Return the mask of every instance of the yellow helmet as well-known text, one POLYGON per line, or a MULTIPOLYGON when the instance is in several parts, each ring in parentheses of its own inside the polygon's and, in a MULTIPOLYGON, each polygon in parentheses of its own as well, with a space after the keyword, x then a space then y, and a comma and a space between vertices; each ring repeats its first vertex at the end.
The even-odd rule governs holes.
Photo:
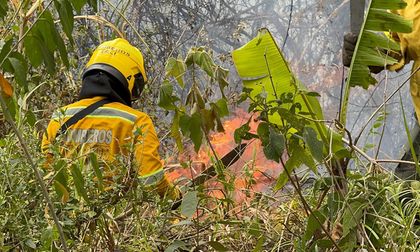
POLYGON ((118 38, 113 40, 107 41, 101 44, 96 48, 87 64, 83 74, 83 79, 87 73, 93 70, 101 70, 113 76, 130 91, 132 99, 137 99, 144 87, 144 85, 147 79, 144 66, 143 56, 139 49, 133 46, 126 40, 121 38, 118 38))

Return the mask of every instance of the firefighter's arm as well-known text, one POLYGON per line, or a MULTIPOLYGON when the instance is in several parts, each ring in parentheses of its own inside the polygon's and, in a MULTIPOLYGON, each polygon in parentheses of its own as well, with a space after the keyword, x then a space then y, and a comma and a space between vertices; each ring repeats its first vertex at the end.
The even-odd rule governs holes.
POLYGON ((175 201, 176 200, 181 198, 180 190, 169 181, 164 172, 163 165, 158 152, 159 144, 159 140, 157 136, 151 119, 147 116, 139 120, 134 128, 134 134, 136 138, 135 147, 135 155, 139 170, 138 172, 141 180, 147 186, 154 186, 161 197, 168 197, 175 201))

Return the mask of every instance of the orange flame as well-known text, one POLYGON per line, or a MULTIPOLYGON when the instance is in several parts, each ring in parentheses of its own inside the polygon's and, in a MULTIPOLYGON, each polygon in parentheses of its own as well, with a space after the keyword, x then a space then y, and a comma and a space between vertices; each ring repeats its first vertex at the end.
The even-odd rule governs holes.
MULTIPOLYGON (((281 165, 265 158, 261 144, 259 140, 249 141, 246 149, 238 161, 227 168, 230 174, 226 180, 233 181, 235 188, 233 199, 237 202, 244 201, 246 198, 251 197, 257 192, 265 192, 272 186, 276 179, 283 169, 281 165)), ((213 133, 210 137, 210 141, 212 146, 219 158, 226 154, 238 145, 234 142, 234 131, 249 120, 250 115, 242 110, 238 110, 234 113, 234 117, 223 122, 225 132, 221 133, 213 133)), ((178 179, 182 177, 191 178, 195 177, 207 167, 211 165, 211 160, 212 152, 209 146, 203 146, 197 154, 192 154, 191 150, 181 155, 180 159, 192 160, 191 169, 176 169, 167 175, 172 180, 178 179)), ((222 187, 218 182, 207 182, 207 188, 212 190, 209 193, 212 197, 221 198, 225 197, 221 191, 222 187)), ((251 132, 255 133, 259 123, 251 118, 250 123, 251 132)))

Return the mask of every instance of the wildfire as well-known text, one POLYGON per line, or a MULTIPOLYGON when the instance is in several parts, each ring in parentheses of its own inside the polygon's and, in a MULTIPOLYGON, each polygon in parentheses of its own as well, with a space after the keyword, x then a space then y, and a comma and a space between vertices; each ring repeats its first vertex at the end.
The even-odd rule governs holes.
MULTIPOLYGON (((231 176, 228 176, 228 180, 233 182, 235 186, 234 199, 238 201, 243 201, 246 197, 251 196, 256 192, 263 192, 269 189, 283 169, 280 164, 267 160, 264 155, 260 141, 250 141, 247 146, 244 152, 238 161, 227 168, 231 176)), ((210 141, 214 150, 220 158, 237 146, 234 140, 234 131, 249 120, 250 115, 242 110, 237 110, 232 118, 223 122, 225 133, 215 133, 210 136, 210 141)), ((188 151, 181 156, 179 160, 191 160, 190 169, 177 168, 172 171, 168 175, 171 180, 175 180, 183 177, 192 178, 197 176, 207 167, 211 165, 212 149, 208 146, 203 146, 197 154, 192 151, 188 151)), ((214 197, 221 198, 225 197, 221 190, 221 185, 214 181, 207 182, 207 188, 210 190, 209 194, 214 197)), ((250 125, 251 132, 255 132, 259 123, 251 119, 250 125)))

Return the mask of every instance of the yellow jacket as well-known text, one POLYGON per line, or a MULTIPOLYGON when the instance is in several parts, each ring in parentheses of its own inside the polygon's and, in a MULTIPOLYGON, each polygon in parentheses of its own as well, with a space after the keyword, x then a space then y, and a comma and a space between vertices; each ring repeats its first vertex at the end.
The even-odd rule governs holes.
MULTIPOLYGON (((94 150, 98 157, 100 159, 110 163, 119 155, 126 157, 130 156, 129 150, 132 143, 135 143, 134 148, 134 155, 135 163, 138 167, 138 173, 142 182, 146 185, 156 185, 159 194, 162 196, 166 194, 173 199, 177 199, 180 196, 178 191, 167 179, 163 170, 163 165, 158 153, 159 141, 155 131, 154 126, 149 116, 128 106, 118 102, 113 102, 104 105, 98 108, 93 112, 73 125, 60 137, 64 143, 65 148, 62 149, 62 155, 69 157, 78 147, 83 146, 84 151, 94 150)), ((50 153, 48 148, 55 140, 58 131, 61 125, 72 116, 79 111, 99 100, 104 98, 98 96, 91 98, 83 99, 60 109, 54 113, 45 133, 42 140, 42 151, 46 154, 50 153)))
MULTIPOLYGON (((417 70, 420 66, 420 0, 404 0, 407 4, 406 8, 401 10, 393 11, 408 20, 413 20, 413 29, 411 33, 401 33, 393 34, 393 38, 399 42, 400 42, 401 50, 403 57, 399 63, 395 65, 390 67, 391 70, 399 70, 406 64, 413 60, 414 62, 412 70, 413 72, 417 70)), ((420 122, 420 71, 417 71, 411 79, 410 84, 410 91, 412 96, 413 102, 419 122, 420 122)))

